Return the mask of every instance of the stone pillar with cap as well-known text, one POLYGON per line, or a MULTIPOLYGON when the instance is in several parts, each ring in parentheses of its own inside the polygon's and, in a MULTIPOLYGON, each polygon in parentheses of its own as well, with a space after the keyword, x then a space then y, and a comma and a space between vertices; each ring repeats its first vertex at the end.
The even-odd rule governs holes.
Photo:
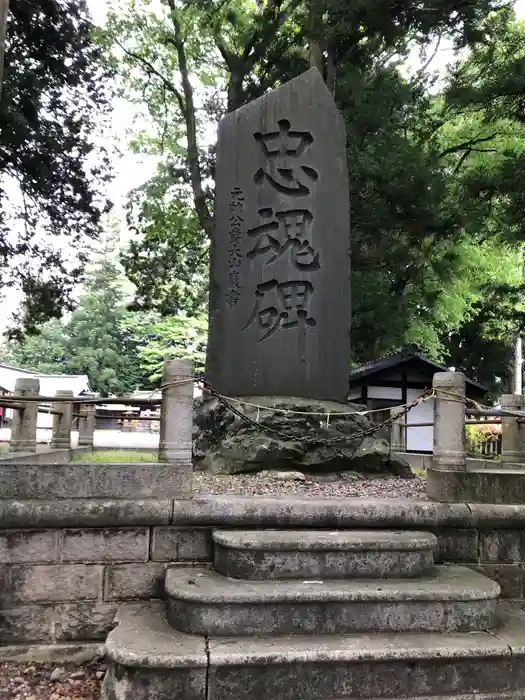
POLYGON ((73 399, 74 395, 73 391, 67 390, 60 390, 55 393, 55 399, 62 399, 52 404, 52 410, 56 412, 53 416, 53 423, 51 447, 55 449, 71 449, 71 434, 73 418, 73 402, 63 401, 68 398, 73 399))
POLYGON ((435 374, 433 378, 434 400, 434 422, 433 455, 432 465, 433 469, 445 471, 465 471, 466 467, 465 403, 465 396, 466 382, 464 374, 457 372, 440 372, 435 374))
POLYGON ((406 410, 403 408, 398 406, 391 409, 390 413, 393 420, 391 424, 390 441, 390 446, 391 452, 406 452, 406 410))
POLYGON ((95 407, 93 404, 85 404, 80 406, 79 417, 79 428, 78 447, 88 447, 92 448, 94 444, 94 436, 96 416, 95 407))
POLYGON ((162 402, 160 420, 159 461, 167 463, 177 468, 180 473, 180 498, 191 495, 193 465, 192 460, 193 397, 194 373, 193 361, 187 360, 167 360, 164 365, 162 381, 162 402))
MULTIPOLYGON (((37 401, 24 402, 23 399, 19 402, 23 405, 23 409, 13 409, 13 416, 11 424, 11 435, 9 447, 10 451, 17 452, 25 451, 30 452, 36 452, 37 442, 37 429, 38 409, 39 405, 37 401)), ((16 380, 14 393, 18 396, 25 397, 38 397, 40 388, 39 380, 35 378, 24 377, 16 380)))
MULTIPOLYGON (((502 416, 502 427, 501 462, 523 464, 525 463, 525 423, 519 423, 516 417, 506 416, 502 416)), ((505 394, 500 397, 500 402, 502 410, 517 411, 523 411, 525 407, 525 400, 523 396, 518 394, 505 394)))

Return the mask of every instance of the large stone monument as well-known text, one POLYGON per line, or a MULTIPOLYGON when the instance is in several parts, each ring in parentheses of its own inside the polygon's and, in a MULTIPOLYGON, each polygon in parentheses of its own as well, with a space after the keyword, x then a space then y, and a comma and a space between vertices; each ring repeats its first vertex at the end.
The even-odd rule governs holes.
POLYGON ((216 177, 216 231, 212 246, 209 351, 207 373, 210 382, 220 393, 231 396, 291 396, 344 402, 347 393, 350 358, 350 247, 349 195, 344 122, 318 70, 313 69, 223 118, 219 128, 216 177))
POLYGON ((344 122, 318 70, 313 68, 279 88, 226 116, 219 126, 216 177, 216 232, 212 243, 209 342, 206 379, 218 394, 246 402, 234 404, 254 422, 241 420, 214 398, 205 397, 196 409, 194 455, 200 468, 223 472, 279 468, 339 470, 360 468, 380 470, 389 463, 390 448, 385 440, 365 435, 371 423, 354 411, 346 404, 350 364, 350 230, 349 193, 344 122))

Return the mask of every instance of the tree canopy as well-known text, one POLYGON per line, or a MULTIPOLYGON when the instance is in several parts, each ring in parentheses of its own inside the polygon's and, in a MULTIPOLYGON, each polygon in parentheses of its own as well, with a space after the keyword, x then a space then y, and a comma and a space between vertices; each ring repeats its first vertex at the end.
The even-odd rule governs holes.
POLYGON ((525 184, 525 27, 504 0, 418 1, 266 0, 254 3, 248 0, 114 0, 106 28, 97 36, 105 62, 118 76, 122 92, 146 118, 146 128, 135 128, 130 147, 159 158, 156 174, 129 195, 126 218, 133 237, 120 259, 135 290, 134 301, 128 307, 127 341, 141 357, 140 371, 156 379, 162 358, 190 351, 200 363, 204 351, 209 242, 214 232, 215 131, 219 118, 314 65, 321 71, 345 119, 352 219, 352 362, 367 361, 414 344, 440 362, 451 364, 498 391, 505 389, 514 338, 524 327, 522 247, 525 241, 523 216, 525 184), (432 72, 432 57, 442 42, 451 46, 451 64, 439 80, 432 72), (421 68, 406 72, 407 59, 416 50, 427 56, 421 68))
POLYGON ((0 101, 0 293, 5 294, 8 288, 18 288, 23 294, 22 322, 32 331, 48 318, 60 315, 61 310, 70 306, 72 289, 89 257, 91 244, 99 236, 101 213, 109 207, 105 197, 105 188, 110 172, 108 157, 103 148, 95 145, 93 137, 109 111, 112 91, 111 72, 103 60, 100 46, 95 42, 85 0, 10 0, 8 17, 3 84, 0 101))
POLYGON ((3 360, 15 366, 40 372, 54 374, 86 374, 93 389, 103 396, 127 394, 137 389, 153 389, 159 386, 163 365, 165 359, 192 358, 197 370, 202 370, 204 363, 207 321, 203 316, 193 318, 177 317, 162 317, 156 312, 129 312, 128 299, 123 290, 124 282, 122 271, 112 259, 114 242, 110 242, 88 268, 84 290, 73 313, 66 320, 51 320, 42 326, 39 333, 5 343, 0 353, 3 360))
POLYGON ((511 342, 522 326, 518 253, 525 236, 522 217, 524 140, 523 97, 525 29, 505 3, 495 2, 367 2, 345 3, 335 0, 251 2, 205 0, 178 3, 168 0, 159 5, 121 2, 110 15, 104 39, 129 96, 148 111, 149 129, 136 133, 133 145, 137 150, 162 156, 157 174, 129 197, 128 222, 137 235, 121 259, 137 288, 136 306, 171 314, 205 307, 208 241, 213 234, 214 143, 209 136, 220 117, 314 64, 321 70, 346 120, 352 217, 352 335, 354 363, 414 345, 441 361, 453 363, 485 382, 505 375, 511 342), (440 86, 426 66, 407 77, 403 65, 414 46, 425 49, 441 40, 452 42, 457 54, 440 86), (473 342, 484 357, 466 351, 473 342))

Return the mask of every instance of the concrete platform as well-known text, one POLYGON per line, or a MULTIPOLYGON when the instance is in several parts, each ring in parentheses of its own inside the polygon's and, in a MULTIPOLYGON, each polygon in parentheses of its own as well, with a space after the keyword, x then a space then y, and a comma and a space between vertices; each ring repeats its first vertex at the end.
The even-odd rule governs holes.
POLYGON ((187 473, 177 463, 141 462, 119 463, 96 463, 76 461, 67 463, 27 464, 21 461, 1 463, 0 476, 0 492, 2 499, 33 500, 96 498, 144 499, 149 498, 165 499, 178 497, 187 491, 188 485, 187 473))
POLYGON ((108 636, 106 643, 106 655, 108 666, 102 689, 102 699, 107 700, 168 700, 174 698, 189 700, 206 700, 208 665, 205 639, 174 632, 166 622, 163 606, 160 602, 123 606, 116 628, 108 636))
POLYGON ((522 700, 525 696, 525 619, 522 609, 500 605, 498 627, 489 632, 430 634, 415 633, 316 637, 292 637, 261 639, 241 638, 225 639, 193 637, 171 629, 165 619, 161 604, 144 604, 123 612, 119 623, 106 640, 108 671, 103 689, 103 700, 162 700, 179 696, 187 700, 244 700, 251 697, 260 700, 351 700, 359 698, 369 700, 522 700))
POLYGON ((263 636, 299 634, 341 634, 363 632, 375 632, 485 630, 494 626, 494 615, 500 590, 497 583, 467 568, 446 566, 438 568, 436 576, 413 581, 405 579, 327 581, 245 581, 229 579, 212 570, 197 571, 193 568, 172 567, 167 570, 165 585, 167 600, 168 619, 175 628, 190 634, 226 636, 263 636))
POLYGON ((214 530, 214 568, 226 576, 242 579, 259 580, 271 580, 321 578, 339 579, 346 578, 413 578, 432 574, 434 570, 434 552, 437 547, 437 538, 433 534, 421 532, 378 531, 276 530, 214 530))
POLYGON ((444 503, 471 503, 516 505, 525 504, 525 468, 518 469, 516 465, 511 465, 510 469, 504 469, 502 464, 502 468, 483 468, 478 470, 456 471, 444 471, 432 469, 427 470, 427 495, 432 500, 444 503))

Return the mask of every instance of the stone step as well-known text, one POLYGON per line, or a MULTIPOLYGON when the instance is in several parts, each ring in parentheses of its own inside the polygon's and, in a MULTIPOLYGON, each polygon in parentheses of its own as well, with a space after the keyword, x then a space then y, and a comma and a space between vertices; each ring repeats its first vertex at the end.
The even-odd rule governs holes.
POLYGON ((245 700, 252 697, 258 700, 337 700, 402 700, 522 700, 525 696, 525 623, 523 611, 513 612, 510 625, 507 621, 490 633, 481 632, 433 634, 411 633, 321 637, 249 638, 218 639, 190 636, 172 629, 167 624, 162 606, 156 603, 148 603, 121 612, 119 625, 109 634, 106 645, 107 672, 103 688, 103 700, 145 700, 180 697, 186 700, 245 700))
POLYGON ((240 579, 263 580, 319 578, 339 579, 344 578, 411 578, 429 575, 434 571, 433 555, 437 545, 437 537, 431 533, 403 531, 386 531, 268 530, 214 530, 214 568, 224 575, 240 579))
POLYGON ((436 576, 422 579, 294 581, 247 581, 227 578, 215 571, 173 567, 166 571, 165 587, 167 598, 168 619, 175 628, 191 634, 228 636, 274 636, 292 634, 341 634, 363 632, 373 632, 485 630, 493 626, 495 609, 500 591, 499 585, 486 577, 467 568, 446 566, 437 568, 436 576))

